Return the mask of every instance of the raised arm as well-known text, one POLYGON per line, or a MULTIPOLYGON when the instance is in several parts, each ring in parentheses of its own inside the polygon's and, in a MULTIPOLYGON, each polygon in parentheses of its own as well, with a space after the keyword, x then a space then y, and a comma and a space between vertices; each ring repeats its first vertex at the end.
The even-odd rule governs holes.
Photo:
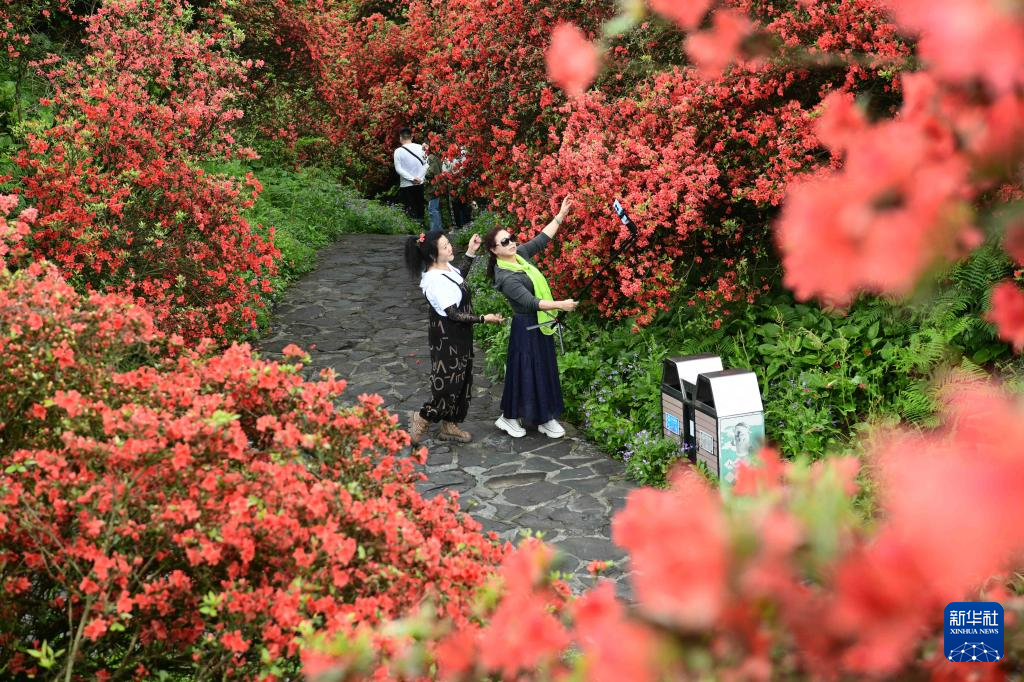
POLYGON ((517 250, 518 254, 526 258, 531 258, 546 247, 556 235, 558 230, 572 206, 571 196, 568 196, 563 199, 561 207, 558 213, 548 225, 544 227, 538 235, 529 241, 519 246, 517 250))
POLYGON ((477 234, 473 234, 467 246, 467 250, 460 261, 458 268, 463 277, 467 277, 477 255, 483 239, 477 234))
POLYGON ((556 236, 557 232, 565 218, 571 210, 573 204, 571 195, 567 195, 562 201, 560 209, 553 219, 543 228, 542 232, 552 239, 556 236))
POLYGON ((542 232, 529 241, 517 247, 517 253, 525 258, 531 258, 546 247, 550 242, 550 238, 546 233, 542 232))
POLYGON ((475 261, 475 255, 470 255, 467 251, 461 258, 459 262, 455 267, 457 268, 464 278, 468 278, 469 273, 475 261))

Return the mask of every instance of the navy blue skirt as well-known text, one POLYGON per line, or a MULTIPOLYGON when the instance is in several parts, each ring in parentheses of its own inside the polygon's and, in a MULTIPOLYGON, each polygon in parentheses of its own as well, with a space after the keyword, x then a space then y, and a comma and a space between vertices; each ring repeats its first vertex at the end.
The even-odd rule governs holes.
POLYGON ((537 324, 536 314, 516 314, 512 320, 501 408, 504 416, 510 419, 520 418, 525 422, 538 425, 560 417, 564 410, 553 336, 546 335, 539 329, 527 330, 528 326, 537 324))

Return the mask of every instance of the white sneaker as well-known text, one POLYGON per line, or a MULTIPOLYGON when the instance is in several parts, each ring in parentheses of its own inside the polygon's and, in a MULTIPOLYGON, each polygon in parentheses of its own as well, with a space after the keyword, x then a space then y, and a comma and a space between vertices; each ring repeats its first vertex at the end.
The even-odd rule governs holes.
POLYGON ((518 438, 526 435, 526 431, 521 425, 518 419, 507 419, 502 414, 495 422, 495 426, 504 431, 513 438, 518 438))
POLYGON ((538 430, 551 438, 562 438, 565 434, 565 430, 556 419, 552 419, 538 426, 538 430))

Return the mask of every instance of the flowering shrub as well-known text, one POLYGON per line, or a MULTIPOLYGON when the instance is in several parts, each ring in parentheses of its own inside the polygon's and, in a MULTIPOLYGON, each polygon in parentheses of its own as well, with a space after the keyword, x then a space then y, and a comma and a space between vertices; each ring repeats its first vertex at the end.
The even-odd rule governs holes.
MULTIPOLYGON (((790 57, 740 59, 728 72, 711 74, 679 66, 663 69, 632 90, 605 95, 605 87, 564 107, 566 121, 558 149, 532 156, 526 146, 517 147, 516 154, 536 167, 519 166, 523 182, 512 181, 514 207, 521 221, 536 229, 551 215, 551 198, 572 191, 581 204, 567 230, 565 249, 547 258, 548 270, 557 275, 565 292, 577 292, 630 236, 611 214, 611 198, 620 198, 639 227, 638 247, 620 255, 608 276, 599 277, 590 296, 605 317, 635 317, 638 324, 646 324, 685 288, 721 316, 741 302, 750 301, 772 281, 759 272, 770 252, 768 227, 789 183, 801 173, 828 165, 829 159, 815 152, 821 145, 813 125, 819 103, 829 92, 854 92, 867 87, 892 92, 891 84, 857 62, 842 63, 838 70, 794 68, 790 57)), ((829 55, 857 51, 870 55, 867 60, 888 63, 908 51, 878 7, 871 2, 787 3, 728 2, 756 20, 762 40, 777 42, 793 52, 805 51, 808 59, 829 59, 829 55)), ((682 28, 688 29, 705 14, 708 3, 661 3, 669 9, 678 4, 682 28)), ((631 54, 617 48, 610 51, 627 64, 631 54)))
MULTIPOLYGON (((335 113, 335 140, 359 138, 356 167, 377 170, 383 181, 399 124, 420 122, 416 137, 429 138, 435 150, 451 160, 465 150, 465 161, 437 181, 443 190, 482 192, 516 213, 520 231, 531 233, 548 221, 561 195, 572 190, 579 200, 572 219, 563 227, 560 251, 547 254, 546 268, 563 294, 575 293, 625 235, 610 209, 611 199, 619 196, 641 227, 640 247, 625 254, 610 272, 598 277, 590 295, 603 315, 649 321, 686 285, 718 312, 752 299, 770 281, 763 264, 771 252, 769 226, 789 182, 802 171, 830 165, 812 124, 823 97, 831 91, 878 93, 874 107, 885 112, 897 95, 890 76, 910 51, 875 1, 850 0, 810 3, 732 1, 728 7, 751 18, 741 31, 739 13, 713 21, 712 36, 691 36, 705 41, 740 31, 732 42, 779 45, 783 58, 756 56, 730 68, 690 68, 681 50, 682 37, 658 18, 607 38, 599 50, 587 40, 599 35, 613 8, 567 1, 420 0, 387 4, 321 0, 316 3, 281 3, 278 21, 285 31, 304 26, 298 37, 320 91, 335 113), (571 86, 572 101, 545 82, 545 73, 571 86), (598 51, 606 69, 591 92, 579 93, 597 74, 598 51), (791 68, 795 58, 808 68, 791 68)), ((690 30, 710 3, 678 3, 698 18, 685 17, 680 28, 690 30)), ((669 2, 653 8, 675 19, 669 2)))
POLYGON ((203 172, 200 161, 248 153, 236 147, 232 132, 248 64, 238 63, 231 51, 237 40, 226 23, 175 0, 121 0, 104 4, 87 22, 86 54, 82 61, 52 66, 48 73, 55 91, 51 102, 56 123, 29 131, 26 146, 16 159, 22 170, 21 188, 40 214, 31 241, 35 256, 52 260, 75 286, 121 293, 148 305, 159 327, 195 339, 206 336, 229 338, 252 328, 275 269, 275 247, 239 215, 251 205, 260 184, 251 176, 243 183, 203 172))
MULTIPOLYGON (((932 5, 914 1, 886 3, 902 30, 920 35, 919 52, 926 69, 903 77, 904 103, 895 119, 871 123, 847 96, 831 95, 817 129, 822 140, 844 164, 842 168, 793 184, 779 223, 778 237, 788 284, 799 297, 843 303, 862 290, 904 295, 929 267, 950 260, 981 244, 980 224, 996 233, 1009 226, 1005 244, 1019 263, 1013 228, 1020 213, 1020 164, 1024 150, 1024 98, 1020 90, 1024 48, 1024 19, 1018 9, 992 2, 956 2, 938 12, 932 5), (1009 221, 987 210, 1005 203, 1009 221), (1002 36, 1006 42, 980 47, 994 36, 1002 36)), ((1024 319, 1018 312, 1022 295, 1012 284, 1003 284, 994 293, 991 319, 997 323, 1002 337, 1018 346, 1024 319)))
POLYGON ((364 186, 379 187, 391 177, 391 152, 397 144, 397 131, 405 123, 418 95, 411 87, 422 52, 404 27, 380 13, 378 4, 335 0, 265 3, 258 0, 245 0, 232 9, 233 14, 248 23, 256 16, 258 29, 270 37, 264 41, 274 55, 284 48, 287 61, 283 73, 298 72, 292 78, 310 86, 315 95, 316 111, 323 114, 312 118, 301 90, 286 93, 281 103, 283 109, 268 118, 272 122, 281 121, 272 132, 279 138, 295 141, 302 135, 313 133, 326 139, 330 145, 350 150, 354 158, 344 160, 353 171, 352 178, 364 186))
POLYGON ((439 679, 478 679, 490 674, 506 679, 652 680, 657 679, 839 679, 853 675, 943 679, 1002 679, 1020 657, 1024 599, 1007 591, 1024 545, 1019 519, 1024 515, 1024 453, 1021 449, 1024 406, 983 385, 962 385, 950 394, 945 426, 936 432, 880 434, 868 452, 882 517, 866 520, 856 507, 858 459, 841 456, 811 465, 781 462, 772 450, 762 451, 758 465, 741 469, 734 491, 723 500, 692 472, 677 472, 671 490, 638 489, 612 523, 615 542, 629 551, 637 604, 630 610, 617 600, 608 582, 567 603, 553 595, 547 577, 552 551, 530 542, 506 559, 501 575, 505 582, 480 605, 490 617, 483 624, 459 628, 421 615, 377 632, 392 639, 393 656, 361 667, 354 657, 320 659, 306 668, 309 679, 339 679, 329 674, 369 673, 376 665, 413 679, 435 661, 439 679), (941 647, 946 602, 995 599, 1006 606, 1006 650, 1002 663, 978 666, 948 663, 941 647), (505 618, 511 609, 516 613, 517 627, 505 618))
POLYGON ((948 19, 958 12, 932 12, 923 4, 857 0, 809 2, 652 2, 653 19, 636 7, 605 26, 609 8, 571 3, 482 1, 375 3, 322 0, 314 5, 282 4, 281 26, 304 26, 305 52, 319 88, 335 112, 336 140, 360 130, 359 167, 385 169, 396 126, 414 120, 447 159, 466 151, 466 160, 439 183, 489 194, 514 211, 522 231, 531 233, 549 218, 560 195, 572 190, 580 200, 573 219, 564 227, 560 250, 546 254, 546 268, 563 294, 575 293, 626 235, 609 210, 611 195, 620 196, 640 227, 640 247, 624 255, 594 284, 591 296, 602 314, 647 323, 687 288, 687 297, 723 317, 773 284, 771 225, 786 194, 792 195, 776 232, 791 287, 801 296, 845 303, 859 290, 905 293, 924 271, 978 244, 971 208, 1005 182, 1020 187, 1014 170, 1022 148, 1015 47, 975 49, 981 34, 959 24, 977 25, 1012 44, 1021 31, 1017 13, 997 3, 957 4, 974 23, 948 19), (812 274, 821 247, 831 253, 827 279, 812 274), (571 101, 542 80, 546 73, 573 92, 571 101), (903 78, 898 74, 923 62, 930 71, 903 78), (855 106, 853 94, 871 93, 855 106))
MULTIPOLYGON (((292 676, 299 661, 299 634, 315 627, 345 627, 400 616, 426 597, 455 622, 464 621, 470 596, 504 551, 479 534, 479 526, 460 513, 454 498, 423 499, 414 491, 415 463, 426 455, 401 456, 409 439, 376 396, 362 396, 353 408, 334 407, 345 383, 326 371, 318 382, 301 379, 301 350, 289 346, 284 363, 263 361, 242 344, 211 356, 209 339, 188 350, 181 336, 159 333, 149 312, 114 294, 77 295, 49 263, 33 262, 15 271, 0 269, 0 466, 0 667, 5 676, 40 676, 47 670, 71 678, 108 679, 117 673, 145 680, 164 674, 271 679, 292 676)), ((21 219, 0 224, 3 266, 25 257, 22 241, 31 226, 21 219)), ((15 199, 4 197, 0 209, 9 210, 15 199)))

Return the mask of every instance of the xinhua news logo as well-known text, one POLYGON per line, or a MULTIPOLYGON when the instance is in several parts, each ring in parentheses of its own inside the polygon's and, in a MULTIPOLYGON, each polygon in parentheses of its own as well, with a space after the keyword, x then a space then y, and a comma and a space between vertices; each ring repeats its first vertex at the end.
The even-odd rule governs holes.
POLYGON ((1004 608, 997 602, 952 602, 945 607, 945 628, 944 645, 946 658, 952 662, 998 662, 1004 654, 1004 608))

